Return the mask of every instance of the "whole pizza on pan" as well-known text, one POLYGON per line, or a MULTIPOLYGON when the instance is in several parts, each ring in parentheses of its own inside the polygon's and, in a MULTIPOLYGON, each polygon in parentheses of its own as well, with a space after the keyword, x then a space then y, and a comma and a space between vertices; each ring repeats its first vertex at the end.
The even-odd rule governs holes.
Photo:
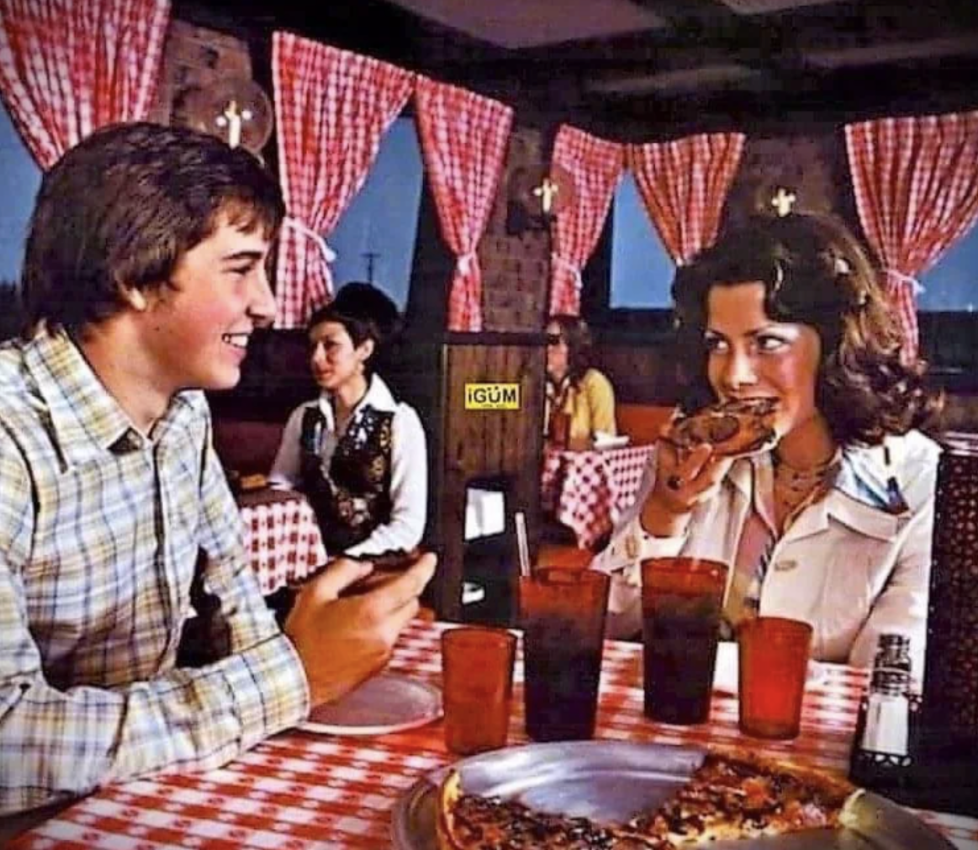
POLYGON ((810 829, 844 826, 852 803, 863 792, 846 781, 794 763, 763 758, 747 751, 710 751, 688 780, 657 809, 639 814, 623 825, 599 824, 588 819, 536 811, 517 801, 464 793, 458 771, 451 771, 438 790, 437 838, 440 850, 522 850, 541 847, 574 850, 670 850, 728 840, 778 835, 810 829))
POLYGON ((773 448, 778 439, 774 426, 777 401, 771 398, 753 398, 751 399, 733 400, 708 406, 687 415, 681 415, 671 425, 666 438, 678 448, 687 450, 705 443, 711 444, 715 455, 734 458, 747 456, 773 448))

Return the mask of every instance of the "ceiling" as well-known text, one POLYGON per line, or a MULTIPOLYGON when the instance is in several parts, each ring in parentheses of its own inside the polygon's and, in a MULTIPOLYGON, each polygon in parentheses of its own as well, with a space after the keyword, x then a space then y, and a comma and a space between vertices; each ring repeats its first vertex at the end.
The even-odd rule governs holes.
POLYGON ((677 0, 360 0, 355 4, 317 0, 174 0, 174 14, 247 31, 261 52, 271 29, 280 28, 371 55, 506 100, 526 122, 569 120, 594 132, 617 138, 671 136, 699 129, 742 129, 756 133, 882 115, 978 108, 978 0, 677 0))

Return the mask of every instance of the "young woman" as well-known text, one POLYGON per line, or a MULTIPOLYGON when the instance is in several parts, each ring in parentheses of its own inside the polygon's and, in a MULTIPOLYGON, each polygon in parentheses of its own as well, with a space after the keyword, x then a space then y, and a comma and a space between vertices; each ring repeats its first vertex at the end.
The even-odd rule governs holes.
POLYGON ((717 559, 731 566, 724 615, 729 627, 756 613, 807 620, 815 627, 814 657, 869 666, 881 632, 909 634, 918 675, 923 657, 938 446, 916 429, 930 422, 940 403, 924 390, 921 366, 901 363, 899 337, 867 256, 846 229, 831 219, 796 215, 755 220, 725 236, 677 273, 673 288, 683 359, 694 371, 685 408, 692 411, 707 402, 764 397, 776 401, 777 444, 772 451, 734 461, 713 456, 709 445, 681 453, 661 439, 635 504, 593 566, 614 574, 611 608, 614 634, 634 634, 640 627, 640 559, 681 553, 717 559))
POLYGON ((419 544, 425 527, 427 496, 427 462, 425 434, 414 408, 396 399, 373 368, 379 350, 394 332, 399 318, 395 304, 382 292, 368 283, 345 284, 333 301, 313 314, 308 324, 311 371, 322 392, 319 397, 298 407, 288 419, 270 477, 271 482, 306 492, 317 514, 328 553, 364 557, 400 550, 409 551, 419 544))
POLYGON ((615 403, 613 387, 607 377, 590 365, 591 339, 589 330, 583 319, 568 315, 554 315, 548 321, 546 328, 548 339, 546 370, 545 432, 551 440, 583 447, 589 443, 598 432, 616 436, 615 403), (557 425, 561 420, 569 425, 557 425))

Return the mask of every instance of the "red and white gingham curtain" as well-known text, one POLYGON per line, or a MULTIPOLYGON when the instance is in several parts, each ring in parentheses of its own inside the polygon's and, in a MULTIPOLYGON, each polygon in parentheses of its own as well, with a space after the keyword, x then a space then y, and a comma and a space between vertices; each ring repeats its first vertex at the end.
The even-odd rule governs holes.
POLYGON ((333 256, 324 239, 363 184, 379 149, 381 138, 403 108, 413 89, 415 74, 386 63, 277 31, 273 37, 273 75, 280 177, 288 214, 279 245, 276 295, 277 305, 276 328, 302 327, 313 311, 331 298, 332 280, 327 263, 333 256))
POLYGON ((746 136, 737 132, 696 135, 665 143, 651 143, 628 146, 626 154, 629 167, 633 172, 646 209, 673 261, 678 265, 688 262, 701 250, 715 240, 724 203, 741 158, 746 136))
POLYGON ((416 89, 417 115, 422 151, 438 214, 442 235, 458 258, 451 286, 448 313, 448 330, 476 332, 482 329, 481 295, 482 279, 476 249, 487 223, 504 163, 504 156, 513 118, 513 109, 495 101, 465 90, 419 76, 416 89))
POLYGON ((100 127, 117 122, 144 120, 148 115, 156 89, 170 10, 170 0, 0 0, 0 88, 13 122, 39 165, 46 171, 67 150, 100 127))
POLYGON ((916 307, 917 276, 932 264, 978 221, 978 111, 969 113, 885 119, 847 125, 845 131, 849 164, 859 216, 866 237, 882 261, 886 274, 885 287, 905 336, 904 356, 909 362, 917 356, 918 334, 916 307))
POLYGON ((550 314, 580 314, 581 270, 593 251, 608 212, 614 191, 624 167, 624 147, 620 144, 604 140, 564 124, 558 131, 552 158, 554 163, 564 167, 573 177, 575 184, 575 202, 561 211, 552 229, 554 246, 551 268, 550 314))

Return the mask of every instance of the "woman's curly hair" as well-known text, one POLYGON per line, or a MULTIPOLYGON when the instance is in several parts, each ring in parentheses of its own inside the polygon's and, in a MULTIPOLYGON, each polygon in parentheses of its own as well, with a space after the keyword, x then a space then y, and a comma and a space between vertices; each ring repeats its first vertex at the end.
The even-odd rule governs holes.
POLYGON ((901 336, 878 280, 876 269, 855 237, 840 222, 826 216, 793 214, 783 217, 758 216, 722 234, 715 244, 678 269, 672 287, 678 335, 684 355, 681 363, 690 364, 693 372, 686 376, 687 394, 682 407, 692 410, 716 399, 706 374, 707 351, 703 340, 707 322, 707 298, 711 288, 759 281, 765 286, 765 311, 772 321, 807 324, 818 333, 822 347, 816 389, 816 405, 825 418, 835 440, 841 444, 879 444, 886 434, 902 434, 911 429, 932 427, 944 398, 929 391, 924 382, 925 362, 906 363, 901 357, 901 336))

